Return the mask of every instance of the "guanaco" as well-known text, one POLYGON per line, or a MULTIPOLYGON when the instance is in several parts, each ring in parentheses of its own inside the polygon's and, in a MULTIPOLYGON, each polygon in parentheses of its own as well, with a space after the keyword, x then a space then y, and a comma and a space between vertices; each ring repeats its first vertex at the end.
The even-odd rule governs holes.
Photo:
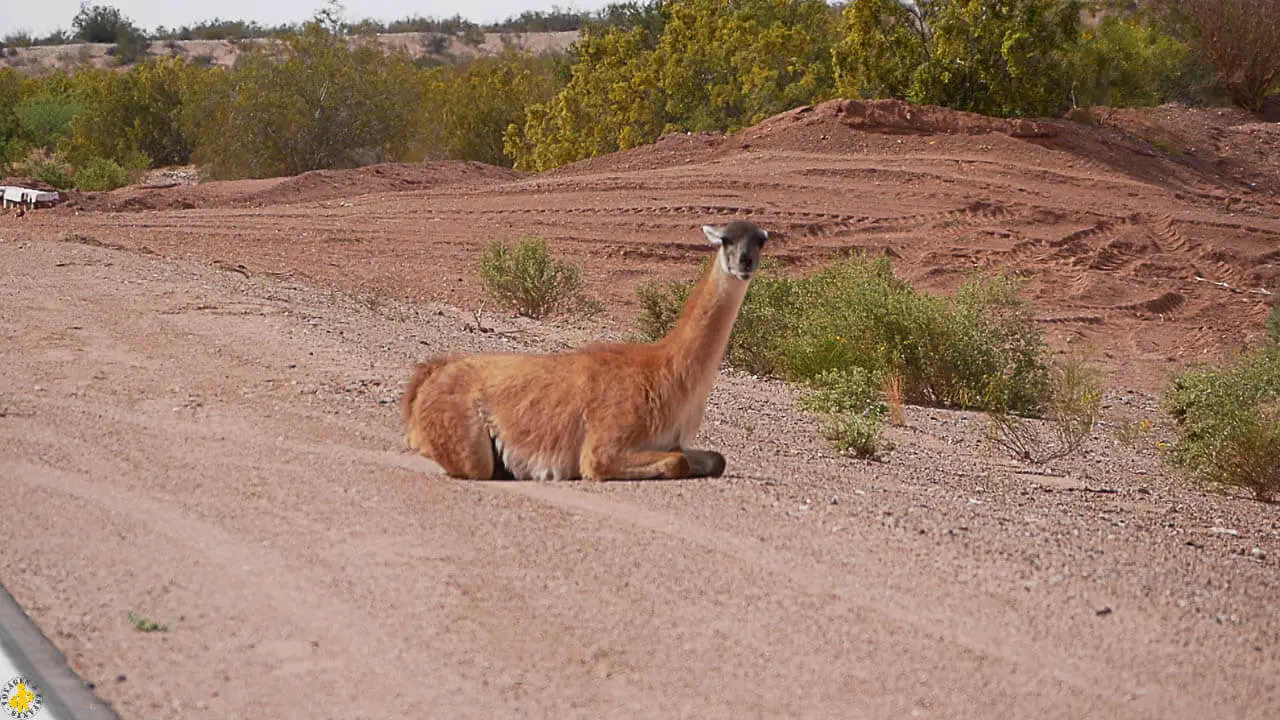
POLYGON ((498 353, 440 356, 417 365, 402 401, 407 446, 434 461, 449 475, 460 478, 553 480, 583 478, 592 480, 718 477, 725 471, 725 457, 719 452, 690 448, 702 422, 706 401, 719 371, 733 327, 769 233, 742 219, 723 226, 702 226, 707 239, 719 249, 688 298, 674 327, 660 340, 650 343, 601 343, 558 354, 498 353))

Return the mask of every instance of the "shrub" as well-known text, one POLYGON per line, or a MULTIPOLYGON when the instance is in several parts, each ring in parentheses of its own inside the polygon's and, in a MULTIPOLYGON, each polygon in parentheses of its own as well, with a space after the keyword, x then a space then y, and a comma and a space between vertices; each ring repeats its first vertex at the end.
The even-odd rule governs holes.
MULTIPOLYGON (((864 416, 869 420, 835 424, 836 432, 864 438, 865 425, 872 417, 879 423, 886 410, 881 388, 894 385, 894 401, 958 408, 999 409, 1007 414, 1038 415, 1053 408, 1050 369, 1045 359, 1044 344, 1026 307, 1018 298, 1019 283, 1007 277, 971 278, 950 298, 920 293, 894 273, 887 259, 850 258, 804 278, 787 278, 770 262, 761 268, 747 295, 733 331, 726 357, 731 366, 800 383, 816 390, 813 408, 834 417, 864 416)), ((674 325, 690 288, 686 283, 649 284, 640 287, 640 332, 648 339, 660 338, 674 325)))
POLYGON ((21 101, 23 80, 19 73, 11 68, 0 67, 0 170, 4 169, 9 163, 17 157, 21 140, 19 136, 19 123, 14 111, 21 101))
POLYGON ((692 287, 689 283, 679 282, 660 283, 656 281, 648 281, 637 287, 637 296, 642 310, 638 319, 640 333, 645 340, 652 342, 661 339, 674 326, 687 299, 692 287))
MULTIPOLYGON (((733 367, 758 375, 784 376, 786 368, 780 339, 787 333, 794 311, 790 304, 793 294, 793 282, 783 276, 774 258, 765 258, 758 272, 737 319, 726 353, 727 362, 733 367)), ((660 339, 675 325, 693 285, 686 282, 660 282, 649 281, 636 288, 641 310, 638 321, 641 336, 650 341, 660 339)), ((705 273, 711 260, 704 258, 699 273, 705 273)))
POLYGON ((149 55, 150 41, 141 31, 134 29, 130 31, 124 31, 118 35, 112 52, 118 64, 125 65, 136 63, 149 55))
POLYGON ((79 97, 83 99, 85 110, 74 119, 66 146, 68 157, 76 164, 98 157, 108 158, 123 166, 150 165, 185 165, 191 161, 193 143, 182 123, 184 104, 191 100, 191 91, 204 71, 197 65, 169 56, 149 61, 122 73, 89 69, 79 70, 73 78, 79 97))
POLYGON ((1034 424, 1007 411, 1003 406, 1003 400, 997 398, 988 403, 988 414, 992 424, 992 436, 996 443, 1015 458, 1027 462, 1042 464, 1073 454, 1078 451, 1096 426, 1101 406, 1102 387, 1095 371, 1079 360, 1072 359, 1054 368, 1045 414, 1046 423, 1040 425, 1034 424))
POLYGON ((925 0, 909 3, 898 0, 852 0, 842 10, 841 39, 833 51, 837 92, 849 97, 894 97, 991 115, 1054 115, 1068 107, 1069 80, 1065 57, 1079 36, 1081 3, 1074 0, 1010 0, 994 3, 983 0, 925 0))
POLYGON ((1072 106, 1153 106, 1175 101, 1193 105, 1203 105, 1216 96, 1213 66, 1187 44, 1139 16, 1125 15, 1107 15, 1093 28, 1084 32, 1080 42, 1070 56, 1072 106))
POLYGON ((843 415, 828 415, 823 420, 822 428, 823 436, 839 450, 852 453, 858 457, 869 459, 875 458, 884 450, 893 449, 882 441, 884 425, 881 416, 868 413, 852 413, 843 415))
POLYGON ((77 13, 72 22, 72 27, 78 40, 91 43, 115 43, 120 32, 135 28, 131 21, 116 8, 109 6, 91 5, 86 2, 81 4, 77 13))
POLYGON ((1171 449, 1170 460, 1205 482, 1247 488, 1260 500, 1272 501, 1280 490, 1280 345, 1269 344, 1251 356, 1243 357, 1227 367, 1197 370, 1176 378, 1165 400, 1165 407, 1177 424, 1177 440, 1171 449))
POLYGON ((1270 342, 1280 344, 1280 297, 1273 302, 1273 307, 1267 319, 1265 327, 1267 336, 1270 342))
POLYGON ((74 179, 74 186, 78 189, 84 191, 107 191, 116 189, 127 184, 129 179, 127 170, 112 160, 103 158, 94 158, 76 168, 74 179))
POLYGON ((60 158, 41 150, 34 150, 21 162, 14 165, 14 171, 18 176, 33 177, 59 190, 64 190, 73 187, 73 176, 67 164, 60 158))
POLYGON ((604 15, 607 21, 587 25, 574 48, 576 57, 567 86, 550 102, 531 106, 523 126, 508 133, 507 152, 521 169, 543 170, 586 157, 626 149, 654 141, 664 132, 738 130, 782 111, 826 97, 832 90, 831 48, 835 29, 830 8, 820 0, 668 0, 604 15))
POLYGON ((76 38, 85 42, 115 44, 111 52, 120 64, 131 64, 146 55, 149 48, 149 42, 145 34, 127 17, 115 7, 82 3, 72 23, 76 38))
POLYGON ((882 443, 883 421, 888 408, 873 376, 863 369, 856 367, 837 371, 825 371, 810 383, 814 391, 802 401, 805 407, 821 415, 823 435, 839 450, 864 458, 874 458, 883 449, 889 449, 882 443))
POLYGON ((428 76, 427 97, 423 104, 425 115, 422 125, 433 135, 424 143, 430 155, 432 149, 449 158, 478 161, 494 165, 511 166, 513 160, 504 153, 504 134, 510 126, 523 122, 526 107, 552 99, 563 85, 561 65, 565 60, 554 56, 536 56, 508 49, 498 56, 475 59, 460 67, 442 67, 428 76))
MULTIPOLYGON (((980 408, 997 401, 1012 412, 1037 415, 1049 394, 1049 374, 1042 340, 1024 304, 1017 298, 1019 283, 1007 277, 974 278, 964 284, 951 299, 921 293, 894 274, 887 259, 849 258, 805 278, 789 279, 766 263, 754 280, 734 328, 727 357, 732 366, 809 384, 828 371, 859 367, 881 382, 892 372, 900 372, 903 397, 910 402, 947 407, 980 408)), ((647 285, 641 288, 641 328, 646 337, 660 337, 674 322, 688 287, 647 285)))
POLYGON ((534 318, 540 318, 567 308, 569 303, 578 295, 581 287, 582 267, 553 258, 547 242, 540 238, 526 238, 517 242, 512 249, 504 242, 494 242, 483 252, 479 264, 479 272, 483 287, 493 299, 516 310, 519 314, 534 318))
POLYGON ((1172 27, 1182 30, 1216 68, 1221 82, 1233 102, 1241 107, 1256 112, 1262 110, 1267 96, 1280 82, 1280 44, 1275 41, 1280 35, 1280 4, 1273 0, 1156 0, 1156 5, 1165 11, 1165 17, 1172 27))
POLYGON ((17 136, 29 146, 43 149, 49 153, 55 152, 59 142, 67 133, 74 118, 85 110, 81 101, 68 92, 63 92, 53 87, 48 87, 44 91, 17 104, 13 111, 17 124, 17 136))
POLYGON ((484 43, 485 39, 484 31, 478 26, 471 25, 464 29, 462 35, 462 41, 467 45, 473 47, 478 47, 484 43))
POLYGON ((198 76, 183 104, 185 125, 194 144, 193 159, 217 178, 267 177, 298 174, 310 170, 356 166, 402 158, 407 153, 422 95, 418 72, 406 53, 385 54, 378 45, 367 43, 351 44, 317 19, 273 49, 256 48, 239 59, 237 68, 229 72, 212 71, 198 76))
POLYGON ((29 31, 23 30, 18 30, 6 35, 0 45, 4 47, 15 48, 19 47, 23 48, 30 47, 33 43, 33 39, 29 31))

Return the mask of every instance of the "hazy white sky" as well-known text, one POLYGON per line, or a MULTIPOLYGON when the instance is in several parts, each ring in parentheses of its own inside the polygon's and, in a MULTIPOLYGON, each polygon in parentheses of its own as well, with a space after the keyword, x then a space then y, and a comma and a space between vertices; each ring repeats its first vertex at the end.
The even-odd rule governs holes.
MULTIPOLYGON (((94 0, 91 4, 111 5, 119 9, 137 24, 149 31, 160 25, 174 27, 214 18, 254 21, 267 25, 306 20, 325 0, 276 0, 270 3, 259 0, 219 0, 215 2, 198 2, 163 0, 94 0)), ((576 10, 595 10, 610 3, 606 0, 345 0, 346 18, 353 20, 369 17, 381 20, 390 20, 408 16, 449 17, 459 15, 477 22, 493 22, 529 10, 550 10, 554 6, 576 10)), ((0 0, 0 37, 20 29, 36 35, 45 35, 59 28, 69 30, 81 0, 0 0)))

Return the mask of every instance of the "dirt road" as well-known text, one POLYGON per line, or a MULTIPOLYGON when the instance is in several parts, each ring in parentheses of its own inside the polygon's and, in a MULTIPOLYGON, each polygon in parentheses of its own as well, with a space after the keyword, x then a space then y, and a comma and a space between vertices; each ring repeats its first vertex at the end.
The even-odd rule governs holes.
MULTIPOLYGON (((365 300, 280 279, 55 239, 3 237, 0 248, 0 495, 5 499, 0 546, 0 578, 80 671, 127 718, 643 717, 1270 718, 1280 712, 1279 524, 1273 507, 1190 490, 1163 476, 1151 450, 1123 448, 1106 431, 1064 477, 1024 475, 982 445, 980 421, 964 414, 913 409, 889 463, 863 463, 829 455, 783 385, 727 375, 712 395, 704 441, 729 455, 729 477, 712 481, 616 484, 459 482, 428 475, 401 449, 395 402, 411 361, 442 348, 559 347, 589 333, 528 324, 513 335, 467 331, 470 314, 445 306, 365 300)), ((1116 412, 1150 407, 1149 397, 1110 396, 1116 412)))

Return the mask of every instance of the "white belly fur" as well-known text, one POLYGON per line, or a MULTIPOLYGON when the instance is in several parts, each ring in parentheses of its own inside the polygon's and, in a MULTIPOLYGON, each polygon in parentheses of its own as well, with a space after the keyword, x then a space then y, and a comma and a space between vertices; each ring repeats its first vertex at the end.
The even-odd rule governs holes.
POLYGON ((572 479, 580 476, 579 453, 573 452, 562 452, 556 455, 526 453, 517 448, 503 442, 501 438, 495 435, 493 439, 503 463, 514 478, 524 480, 534 480, 543 481, 572 479))

